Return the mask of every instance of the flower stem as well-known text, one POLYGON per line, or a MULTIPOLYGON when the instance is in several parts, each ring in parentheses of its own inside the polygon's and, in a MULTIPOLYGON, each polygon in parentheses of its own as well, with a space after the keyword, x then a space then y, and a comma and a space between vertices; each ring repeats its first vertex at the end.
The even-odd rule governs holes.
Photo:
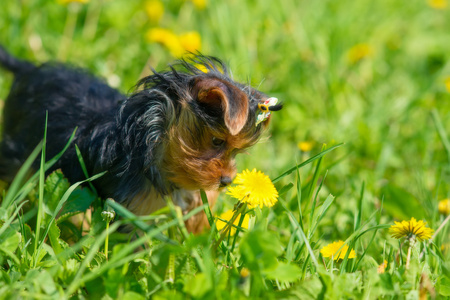
POLYGON ((107 221, 106 224, 106 230, 107 232, 105 240, 105 255, 107 262, 108 260, 108 251, 109 235, 109 221, 107 221))
MULTIPOLYGON (((105 204, 104 212, 103 210, 101 214, 101 215, 103 219, 106 223, 106 229, 105 248, 105 255, 107 261, 108 259, 108 253, 109 233, 109 226, 110 222, 114 219, 115 215, 115 211, 107 204, 105 204)), ((109 198, 111 201, 115 201, 113 199, 109 198)))
POLYGON ((241 228, 245 215, 245 213, 247 205, 245 203, 242 209, 241 207, 241 209, 240 218, 238 226, 238 228, 236 228, 236 231, 233 239, 231 251, 232 253, 234 249, 237 237, 240 231, 240 226, 241 228))
POLYGON ((409 238, 409 245, 407 254, 407 258, 405 268, 408 269, 410 269, 409 268, 411 257, 412 250, 415 245, 415 237, 414 235, 409 238))
POLYGON ((230 230, 234 223, 234 222, 239 214, 242 214, 245 209, 247 206, 245 203, 241 202, 237 205, 233 217, 229 220, 227 225, 225 227, 220 234, 220 236, 219 240, 215 243, 214 248, 215 250, 219 246, 227 235, 228 231, 230 230))
POLYGON ((411 254, 412 250, 412 248, 411 244, 408 248, 407 258, 406 263, 406 269, 409 269, 410 261, 411 254))

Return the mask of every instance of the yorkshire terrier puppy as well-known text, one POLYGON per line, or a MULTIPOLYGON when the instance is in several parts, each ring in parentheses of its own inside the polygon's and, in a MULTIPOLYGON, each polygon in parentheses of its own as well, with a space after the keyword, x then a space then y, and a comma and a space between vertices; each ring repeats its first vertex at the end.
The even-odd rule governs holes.
MULTIPOLYGON (((199 193, 200 188, 207 191, 209 202, 213 205, 220 189, 230 184, 236 173, 235 156, 256 143, 269 121, 270 112, 282 108, 271 98, 249 86, 235 82, 230 77, 227 67, 217 58, 198 55, 180 61, 165 72, 157 72, 140 80, 131 95, 127 97, 84 70, 57 63, 45 63, 40 66, 15 58, 0 47, 0 65, 14 74, 14 80, 3 110, 3 133, 0 148, 0 178, 8 182, 12 180, 20 167, 44 136, 45 119, 48 112, 46 153, 48 158, 53 157, 63 149, 76 127, 74 142, 79 148, 90 176, 107 170, 107 174, 92 182, 101 198, 112 198, 137 215, 149 214, 166 205, 164 200, 168 195, 185 213, 202 204, 199 193)), ((72 144, 52 169, 60 169, 71 183, 85 179, 74 145, 72 144)), ((195 233, 200 231, 207 223, 204 213, 192 217, 186 223, 188 230, 195 233)), ((39 167, 39 160, 33 166, 36 171, 39 167)))

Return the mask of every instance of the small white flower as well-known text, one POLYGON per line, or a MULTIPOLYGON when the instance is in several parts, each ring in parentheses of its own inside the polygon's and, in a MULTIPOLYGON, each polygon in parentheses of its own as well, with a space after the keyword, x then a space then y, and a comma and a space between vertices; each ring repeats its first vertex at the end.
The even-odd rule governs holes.
POLYGON ((103 211, 101 214, 101 215, 103 219, 103 221, 108 222, 108 223, 112 220, 113 220, 115 216, 115 212, 110 210, 106 210, 108 211, 103 211))

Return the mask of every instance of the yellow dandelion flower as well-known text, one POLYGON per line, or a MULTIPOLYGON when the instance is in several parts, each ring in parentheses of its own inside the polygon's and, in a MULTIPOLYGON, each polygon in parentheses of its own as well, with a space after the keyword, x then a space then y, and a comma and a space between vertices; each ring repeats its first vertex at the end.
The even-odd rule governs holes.
POLYGON ((373 49, 370 45, 363 43, 362 44, 358 44, 349 49, 347 53, 347 58, 350 63, 354 64, 367 57, 371 56, 373 53, 373 49))
POLYGON ((299 142, 297 145, 300 150, 304 152, 308 152, 311 151, 314 146, 314 142, 310 141, 302 141, 304 142, 299 142))
POLYGON ((191 1, 197 9, 201 10, 205 8, 207 4, 207 0, 191 0, 191 1))
POLYGON ((85 4, 89 2, 89 0, 57 0, 58 3, 61 4, 77 3, 80 3, 85 4))
MULTIPOLYGON (((220 231, 229 223, 225 222, 226 221, 230 221, 234 214, 234 210, 229 210, 219 215, 219 216, 216 222, 216 227, 218 231, 220 231), (221 221, 224 220, 226 220, 225 221, 221 221)), ((248 214, 246 214, 240 227, 247 229, 248 229, 249 223, 249 218, 248 214)), ((239 214, 233 223, 233 225, 238 226, 239 226, 239 222, 241 217, 241 214, 239 214)), ((231 226, 230 233, 233 236, 236 232, 236 228, 232 227, 231 226)))
POLYGON ((449 92, 450 94, 450 76, 446 78, 445 77, 444 82, 447 92, 449 92))
POLYGON ((438 210, 440 214, 445 215, 449 215, 450 213, 450 199, 445 199, 440 201, 439 200, 438 206, 438 210))
POLYGON ((377 271, 378 274, 381 274, 385 273, 385 269, 387 268, 387 260, 384 260, 384 262, 378 266, 377 271))
POLYGON ((181 56, 184 52, 183 47, 182 47, 178 38, 173 32, 167 29, 161 28, 152 28, 147 32, 146 37, 149 42, 154 42, 159 43, 163 45, 170 51, 173 56, 177 57, 181 56))
POLYGON ((442 10, 446 8, 447 8, 448 5, 447 0, 428 0, 428 5, 433 8, 436 9, 442 10))
POLYGON ((155 23, 159 22, 162 17, 164 13, 164 7, 161 1, 157 0, 150 0, 145 3, 145 11, 147 15, 150 20, 151 21, 155 23))
POLYGON ((243 202, 247 203, 250 208, 253 208, 257 206, 264 207, 262 206, 272 207, 277 201, 278 193, 269 177, 260 171, 252 170, 253 171, 245 170, 237 175, 233 182, 237 186, 229 187, 227 194, 243 202))
MULTIPOLYGON (((340 259, 344 259, 348 250, 348 245, 344 245, 344 241, 340 240, 339 241, 329 244, 321 249, 320 252, 322 256, 327 258, 329 257, 333 257, 335 261, 336 260, 340 259)), ((348 259, 351 259, 356 257, 356 252, 352 249, 348 255, 348 259)))
POLYGON ((392 237, 399 239, 403 237, 409 238, 414 236, 420 241, 426 240, 430 239, 434 231, 433 229, 426 227, 426 223, 421 220, 417 221, 414 217, 409 221, 395 222, 395 225, 392 225, 389 229, 389 233, 390 231, 392 237))
POLYGON ((191 31, 193 32, 188 32, 183 34, 179 36, 179 40, 180 44, 185 51, 191 52, 195 52, 200 50, 201 48, 201 38, 199 33, 195 31, 191 31))

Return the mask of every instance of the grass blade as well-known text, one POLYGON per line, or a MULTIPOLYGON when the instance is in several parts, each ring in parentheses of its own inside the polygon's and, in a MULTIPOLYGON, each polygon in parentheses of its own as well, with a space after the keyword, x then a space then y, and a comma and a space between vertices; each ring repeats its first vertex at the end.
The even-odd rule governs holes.
POLYGON ((40 240, 40 230, 42 219, 44 215, 44 196, 45 174, 45 168, 44 170, 45 160, 46 143, 47 135, 48 112, 46 112, 46 116, 44 128, 44 136, 42 146, 40 166, 39 173, 39 189, 38 206, 35 237, 34 250, 34 260, 33 258, 34 268, 36 265, 39 251, 37 251, 38 247, 38 244, 44 242, 40 240))
POLYGON ((19 212, 22 207, 26 202, 24 202, 17 206, 13 214, 5 221, 0 228, 0 236, 2 235, 15 219, 19 212))
POLYGON ((204 205, 204 210, 208 220, 210 226, 212 227, 214 222, 214 218, 213 218, 212 214, 207 197, 206 193, 202 188, 200 191, 201 199, 204 205))
POLYGON ((19 189, 24 179, 29 172, 31 168, 33 163, 36 159, 41 151, 43 143, 42 140, 36 147, 19 170, 13 181, 10 186, 1 206, 3 208, 8 208, 16 197, 22 193, 22 189, 19 189))
MULTIPOLYGON (((13 188, 11 195, 11 199, 4 198, 8 201, 12 201, 21 202, 28 194, 33 188, 35 184, 35 182, 38 178, 40 173, 39 169, 22 187, 16 194, 13 188)), ((24 175, 22 175, 22 170, 15 176, 21 178, 22 176, 25 177, 32 164, 41 150, 42 141, 36 148, 24 164, 20 170, 24 169, 24 175)), ((58 154, 51 159, 45 163, 45 172, 51 168, 61 157, 69 147, 75 136, 76 128, 72 134, 65 146, 58 154)), ((5 206, 11 204, 3 200, 2 207, 5 202, 5 206)), ((11 191, 12 184, 9 190, 11 191)), ((22 180, 18 181, 22 183, 22 180)))
POLYGON ((48 223, 45 233, 43 236, 42 240, 40 241, 38 249, 40 249, 49 231, 51 226, 55 220, 59 212, 74 190, 83 183, 97 179, 105 174, 105 172, 95 175, 90 178, 76 183, 69 187, 69 189, 65 192, 63 196, 59 202, 48 223))
MULTIPOLYGON (((323 180, 321 183, 318 189, 317 190, 316 197, 313 198, 313 193, 318 181, 320 169, 323 158, 324 157, 320 157, 317 163, 314 173, 313 178, 311 181, 307 200, 308 199, 312 202, 311 206, 310 219, 312 221, 316 206, 317 196, 322 186, 323 180)), ((326 145, 322 146, 322 151, 324 151, 326 147, 326 145)), ((312 226, 312 224, 310 224, 310 229, 312 226)))
POLYGON ((358 260, 356 264, 352 270, 352 272, 354 272, 356 271, 358 267, 365 255, 370 246, 374 240, 376 235, 378 231, 378 229, 376 229, 373 234, 371 239, 367 246, 364 250, 362 255, 361 256, 358 260))
POLYGON ((365 182, 362 183, 362 184, 359 201, 358 202, 358 210, 354 226, 354 231, 356 231, 359 227, 361 223, 362 213, 362 203, 364 196, 365 186, 365 182))
POLYGON ((297 177, 296 183, 297 185, 297 199, 299 214, 299 224, 303 229, 303 220, 301 199, 302 195, 301 180, 299 169, 299 168, 296 169, 297 177))
MULTIPOLYGON (((85 178, 89 178, 89 174, 86 167, 82 154, 78 146, 75 143, 75 148, 77 155, 78 160, 82 169, 85 178)), ((95 188, 91 182, 88 182, 89 185, 93 192, 97 195, 97 192, 95 188)))
MULTIPOLYGON (((118 203, 107 198, 106 203, 106 204, 110 206, 115 210, 117 214, 130 221, 135 226, 141 230, 145 232, 147 232, 155 229, 157 227, 153 225, 150 225, 142 221, 134 214, 118 203)), ((165 242, 176 245, 177 243, 164 235, 160 233, 158 233, 155 237, 159 240, 165 242)))
POLYGON ((291 222, 291 223, 295 229, 295 231, 297 234, 299 241, 304 243, 305 244, 313 262, 317 269, 319 265, 308 240, 300 225, 297 221, 295 217, 289 209, 288 209, 283 200, 279 199, 279 202, 287 213, 291 222))
POLYGON ((447 135, 439 115, 438 111, 435 109, 433 109, 431 114, 437 131, 440 137, 442 143, 445 149, 447 154, 448 162, 450 165, 450 142, 447 135))
POLYGON ((330 148, 325 150, 314 156, 303 162, 284 172, 280 175, 271 181, 274 183, 278 181, 286 176, 290 174, 299 168, 300 168, 311 163, 312 162, 322 157, 328 153, 343 145, 344 145, 344 143, 340 143, 340 144, 334 146, 330 148))
POLYGON ((334 196, 330 194, 326 199, 323 204, 322 207, 322 209, 319 215, 318 214, 312 223, 311 229, 312 228, 309 235, 309 239, 311 239, 314 234, 316 230, 318 225, 322 219, 325 215, 328 210, 335 199, 335 197, 334 196))

